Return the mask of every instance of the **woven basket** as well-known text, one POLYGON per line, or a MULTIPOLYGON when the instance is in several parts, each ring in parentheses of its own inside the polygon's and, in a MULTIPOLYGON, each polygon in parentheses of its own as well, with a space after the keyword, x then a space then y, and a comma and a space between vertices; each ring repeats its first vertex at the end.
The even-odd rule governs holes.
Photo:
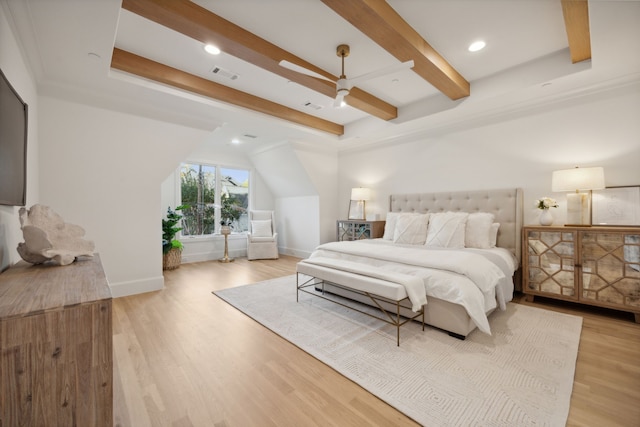
POLYGON ((181 254, 182 250, 177 248, 172 248, 169 252, 163 255, 163 270, 171 270, 175 269, 179 267, 181 263, 181 254))

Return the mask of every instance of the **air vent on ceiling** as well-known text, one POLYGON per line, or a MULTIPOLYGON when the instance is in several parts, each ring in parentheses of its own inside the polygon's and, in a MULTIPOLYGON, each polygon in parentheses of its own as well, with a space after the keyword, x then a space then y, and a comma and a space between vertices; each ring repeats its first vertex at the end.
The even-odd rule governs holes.
POLYGON ((233 72, 217 66, 216 66, 210 71, 214 74, 231 80, 235 80, 239 78, 239 74, 233 72))
POLYGON ((256 139, 257 137, 256 135, 248 134, 244 134, 243 136, 247 138, 256 139))
POLYGON ((304 103, 303 105, 308 108, 311 108, 315 110, 320 110, 324 107, 323 106, 316 104, 313 103, 309 101, 309 102, 304 103))

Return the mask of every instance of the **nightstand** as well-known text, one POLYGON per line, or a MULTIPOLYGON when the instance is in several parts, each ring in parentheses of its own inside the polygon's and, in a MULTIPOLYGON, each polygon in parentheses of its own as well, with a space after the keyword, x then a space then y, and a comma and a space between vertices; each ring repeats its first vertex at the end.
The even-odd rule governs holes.
POLYGON ((336 241, 346 241, 366 239, 379 238, 383 236, 384 232, 385 221, 347 220, 338 220, 337 224, 336 241))

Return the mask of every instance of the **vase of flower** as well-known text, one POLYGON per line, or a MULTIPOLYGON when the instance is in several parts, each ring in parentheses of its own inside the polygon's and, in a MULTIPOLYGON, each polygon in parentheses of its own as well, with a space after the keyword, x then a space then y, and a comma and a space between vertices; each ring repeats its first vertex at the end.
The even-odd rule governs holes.
POLYGON ((550 208, 557 208, 558 206, 557 202, 553 199, 548 197, 544 197, 535 201, 535 206, 542 211, 539 217, 539 221, 541 225, 545 226, 549 226, 553 224, 553 216, 551 213, 550 208))
POLYGON ((543 209, 539 217, 539 219, 540 225, 547 226, 548 226, 552 225, 553 221, 553 216, 551 213, 550 209, 546 208, 548 209, 543 209))

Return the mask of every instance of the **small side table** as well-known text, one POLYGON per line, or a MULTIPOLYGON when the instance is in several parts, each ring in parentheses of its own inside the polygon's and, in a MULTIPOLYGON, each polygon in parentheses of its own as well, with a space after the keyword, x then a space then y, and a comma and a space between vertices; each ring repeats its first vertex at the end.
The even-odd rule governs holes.
POLYGON ((231 231, 230 227, 226 226, 222 226, 220 231, 223 236, 224 234, 224 255, 222 259, 219 259, 219 262, 227 263, 232 262, 235 260, 233 258, 229 258, 228 253, 228 236, 231 232, 231 231))
POLYGON ((379 238, 383 236, 384 232, 385 222, 384 220, 378 221, 354 220, 337 220, 336 241, 344 241, 379 238))

